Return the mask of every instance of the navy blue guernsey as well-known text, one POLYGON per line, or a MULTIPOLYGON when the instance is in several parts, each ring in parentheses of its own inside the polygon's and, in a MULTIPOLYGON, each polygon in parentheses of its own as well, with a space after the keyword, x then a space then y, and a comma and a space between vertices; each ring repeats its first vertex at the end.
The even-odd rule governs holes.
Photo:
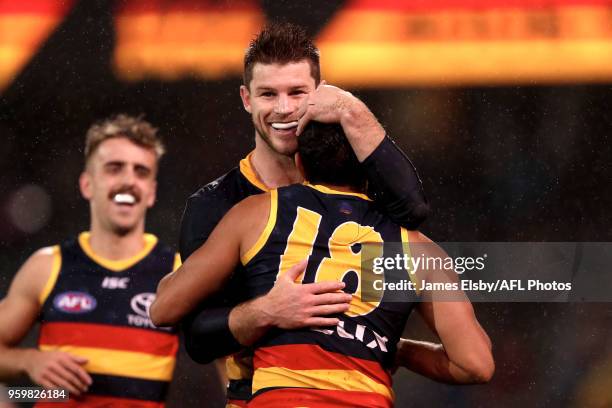
POLYGON ((157 238, 145 233, 145 248, 132 258, 116 261, 101 258, 94 253, 89 245, 89 233, 81 233, 77 239, 71 239, 54 248, 54 267, 50 278, 41 296, 42 307, 39 319, 41 323, 39 346, 41 350, 59 350, 87 358, 88 362, 85 367, 92 377, 93 383, 85 397, 73 401, 80 406, 96 406, 113 405, 141 407, 162 407, 175 364, 178 347, 178 335, 169 329, 155 328, 148 316, 148 308, 154 299, 157 285, 160 280, 179 265, 180 261, 172 249, 157 242, 157 238))
POLYGON ((340 325, 335 328, 288 330, 271 330, 256 346, 253 362, 254 366, 252 407, 282 404, 300 400, 305 394, 314 393, 306 401, 313 406, 334 402, 338 406, 356 406, 355 398, 359 398, 363 406, 389 406, 393 399, 389 369, 393 364, 396 347, 408 317, 417 300, 415 291, 406 294, 406 302, 392 302, 384 297, 389 293, 383 293, 378 301, 362 300, 362 279, 361 252, 365 244, 373 244, 377 256, 394 257, 404 251, 408 236, 407 231, 376 210, 372 202, 365 195, 335 191, 323 186, 294 185, 271 191, 271 209, 268 223, 258 241, 242 258, 246 271, 246 282, 249 299, 269 292, 278 277, 303 259, 309 259, 306 271, 299 279, 303 283, 336 280, 346 282, 345 291, 354 295, 349 311, 340 316, 340 325), (381 245, 392 241, 398 245, 381 245))

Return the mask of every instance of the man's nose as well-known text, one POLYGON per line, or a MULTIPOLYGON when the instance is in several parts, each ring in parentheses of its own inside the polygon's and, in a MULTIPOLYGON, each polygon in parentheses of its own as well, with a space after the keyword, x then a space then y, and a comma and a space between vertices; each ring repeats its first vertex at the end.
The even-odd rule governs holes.
POLYGON ((278 114, 287 114, 292 112, 293 108, 292 103, 288 95, 279 95, 276 102, 274 112, 278 114))
POLYGON ((125 169, 122 173, 121 182, 126 185, 132 186, 135 184, 136 178, 135 169, 131 168, 127 165, 125 169))

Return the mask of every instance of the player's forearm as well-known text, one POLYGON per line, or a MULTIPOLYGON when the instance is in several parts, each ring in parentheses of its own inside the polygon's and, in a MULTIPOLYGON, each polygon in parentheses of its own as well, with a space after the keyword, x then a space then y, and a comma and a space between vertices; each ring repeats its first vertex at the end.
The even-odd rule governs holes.
POLYGON ((362 164, 367 176, 369 188, 376 202, 380 206, 387 216, 396 223, 409 229, 415 229, 426 219, 430 212, 430 208, 425 196, 421 181, 413 164, 404 153, 389 137, 385 137, 372 153, 365 160, 362 164))
POLYGON ((342 110, 340 122, 348 140, 352 147, 358 160, 362 162, 372 153, 385 137, 385 131, 374 115, 364 103, 357 98, 348 93, 344 93, 339 97, 338 102, 342 110))
POLYGON ((234 307, 229 316, 229 327, 235 339, 244 346, 251 346, 265 334, 273 325, 273 316, 269 313, 267 305, 267 298, 262 296, 234 307))
POLYGON ((398 350, 396 356, 396 364, 436 381, 452 384, 469 384, 485 382, 489 379, 477 374, 477 372, 467 371, 450 360, 442 344, 406 339, 401 339, 398 345, 398 350))
POLYGON ((168 289, 175 275, 175 271, 164 277, 159 283, 157 288, 155 300, 151 305, 149 309, 149 316, 153 324, 159 327, 173 326, 177 324, 188 310, 185 308, 177 307, 177 297, 172 294, 168 289))
POLYGON ((217 359, 234 353, 240 350, 242 346, 234 337, 229 327, 229 315, 232 309, 229 307, 209 307, 200 310, 184 319, 181 325, 184 334, 186 350, 189 356, 195 361, 199 363, 205 364, 217 359))
POLYGON ((491 341, 484 330, 476 319, 471 304, 467 302, 433 302, 435 319, 434 328, 442 342, 449 360, 457 367, 459 367, 481 382, 486 382, 493 376, 495 365, 491 348, 491 341))

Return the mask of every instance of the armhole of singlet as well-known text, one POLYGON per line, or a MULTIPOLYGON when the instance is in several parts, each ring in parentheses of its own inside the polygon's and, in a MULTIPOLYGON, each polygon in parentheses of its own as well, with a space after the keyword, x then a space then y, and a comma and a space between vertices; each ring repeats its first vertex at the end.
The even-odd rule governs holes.
POLYGON ((278 191, 275 189, 270 191, 270 210, 268 220, 266 225, 264 229, 254 245, 247 251, 244 254, 241 258, 242 265, 245 265, 259 252, 266 243, 276 223, 278 202, 278 191))
POLYGON ((177 270, 182 264, 181 258, 179 253, 175 253, 174 261, 172 270, 173 272, 177 270))
POLYGON ((52 247, 52 256, 53 258, 52 263, 51 272, 43 289, 39 296, 39 304, 42 306, 53 289, 57 281, 58 276, 61 268, 61 260, 62 262, 60 246, 57 245, 52 247))
MULTIPOLYGON (((410 243, 408 230, 403 227, 399 227, 401 228, 401 235, 403 252, 410 258, 411 254, 410 243)), ((415 288, 419 288, 419 280, 417 275, 414 271, 407 269, 406 273, 407 272, 410 279, 415 286, 415 288)), ((417 296, 420 296, 420 289, 415 289, 417 296)))

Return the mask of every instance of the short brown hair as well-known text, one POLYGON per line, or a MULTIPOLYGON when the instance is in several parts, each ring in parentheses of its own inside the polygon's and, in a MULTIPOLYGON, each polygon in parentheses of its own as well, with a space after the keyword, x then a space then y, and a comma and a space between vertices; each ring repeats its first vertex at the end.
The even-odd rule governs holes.
POLYGON ((310 63, 311 75, 315 80, 315 84, 319 84, 320 80, 320 74, 319 51, 310 38, 303 27, 291 23, 284 22, 280 23, 273 23, 265 27, 256 38, 251 41, 245 53, 244 62, 244 85, 248 87, 252 79, 253 66, 257 63, 269 64, 276 63, 284 64, 306 60, 310 63))
POLYGON ((127 139, 139 146, 154 151, 158 160, 165 153, 165 148, 161 140, 157 134, 157 129, 153 127, 150 123, 144 120, 141 116, 135 117, 124 114, 117 115, 96 123, 90 127, 87 132, 84 152, 86 164, 102 142, 109 139, 122 137, 127 139))

